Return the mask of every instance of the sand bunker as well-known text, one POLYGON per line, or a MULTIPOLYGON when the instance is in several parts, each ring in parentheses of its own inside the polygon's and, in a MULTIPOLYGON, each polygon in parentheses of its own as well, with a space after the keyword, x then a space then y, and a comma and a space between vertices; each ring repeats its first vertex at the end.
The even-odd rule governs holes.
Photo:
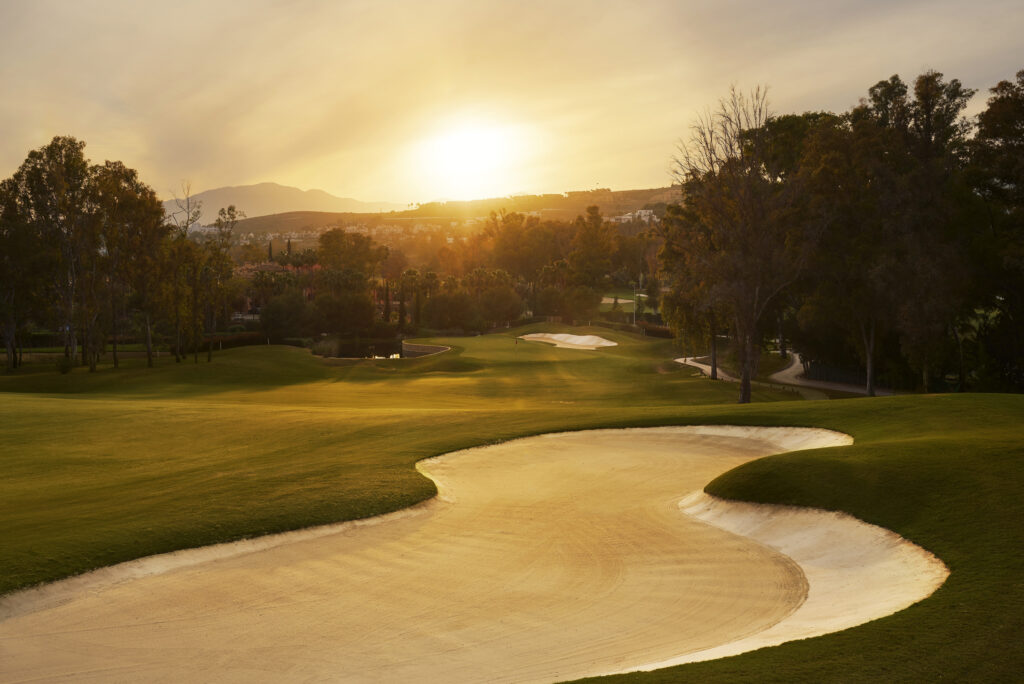
POLYGON ((614 346, 618 343, 593 335, 581 336, 566 334, 535 333, 520 336, 520 339, 545 342, 553 344, 557 347, 590 350, 595 350, 601 347, 614 346))
POLYGON ((548 682, 719 656, 850 626, 892 612, 929 594, 945 576, 940 562, 894 535, 835 514, 717 502, 698 492, 709 479, 746 461, 780 451, 847 444, 849 437, 825 430, 764 428, 691 427, 592 431, 546 435, 446 455, 419 465, 439 486, 437 500, 366 523, 352 523, 146 559, 12 596, 0 602, 0 659, 5 681, 72 679, 79 681, 289 681, 294 680, 496 682, 548 682))

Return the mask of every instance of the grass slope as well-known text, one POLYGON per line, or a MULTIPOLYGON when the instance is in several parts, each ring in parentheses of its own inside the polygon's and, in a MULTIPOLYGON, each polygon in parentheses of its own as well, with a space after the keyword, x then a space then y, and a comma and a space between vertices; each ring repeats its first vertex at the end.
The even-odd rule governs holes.
MULTIPOLYGON (((607 352, 578 351, 516 340, 511 334, 448 340, 454 351, 421 359, 324 363, 303 350, 284 347, 248 347, 218 354, 213 364, 165 361, 156 369, 144 369, 141 360, 91 374, 81 369, 63 377, 48 367, 0 378, 0 530, 0 593, 149 554, 378 514, 408 506, 435 494, 433 484, 413 470, 415 461, 452 450, 539 432, 621 423, 672 420, 680 401, 705 404, 735 402, 735 388, 704 382, 671 362, 667 343, 601 330, 621 343, 607 352)), ((790 395, 762 393, 760 399, 791 399, 790 395)))
POLYGON ((1000 395, 908 396, 844 401, 794 402, 790 393, 756 395, 759 404, 735 406, 735 385, 701 380, 674 364, 668 344, 611 331, 544 327, 544 331, 602 334, 621 345, 593 353, 515 341, 512 336, 542 329, 535 327, 479 338, 446 340, 453 353, 397 362, 341 362, 330 366, 297 349, 249 348, 223 353, 214 362, 61 376, 50 372, 0 377, 0 458, 6 475, 0 483, 0 577, 4 591, 150 553, 378 513, 411 504, 433 494, 433 486, 413 471, 414 461, 448 450, 546 431, 604 426, 710 423, 823 426, 855 436, 855 446, 775 456, 746 465, 712 482, 708 489, 720 496, 839 509, 898 532, 939 555, 954 572, 935 596, 901 613, 846 632, 708 663, 611 679, 634 682, 719 681, 1014 681, 1024 669, 1024 499, 1024 397, 1000 395))
POLYGON ((809 506, 848 512, 866 521, 897 531, 942 558, 953 571, 945 584, 929 599, 887 618, 833 635, 787 644, 731 658, 638 674, 601 678, 600 682, 813 682, 1020 681, 1024 659, 1024 397, 1004 395, 930 395, 824 402, 719 411, 736 423, 814 425, 844 431, 856 437, 854 446, 780 455, 752 462, 720 476, 706 490, 727 498, 809 506))

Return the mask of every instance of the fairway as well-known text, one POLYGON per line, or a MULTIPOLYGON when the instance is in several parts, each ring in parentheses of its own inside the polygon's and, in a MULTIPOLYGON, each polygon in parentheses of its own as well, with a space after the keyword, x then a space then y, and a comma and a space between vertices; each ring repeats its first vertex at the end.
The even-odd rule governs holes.
MULTIPOLYGON (((146 555, 391 512, 431 497, 436 490, 413 466, 418 460, 462 448, 540 432, 606 426, 610 416, 647 425, 677 414, 679 403, 724 404, 735 402, 734 388, 706 383, 671 362, 670 344, 601 330, 620 344, 597 353, 515 341, 516 336, 539 328, 520 328, 507 334, 444 340, 454 351, 420 359, 326 362, 299 348, 253 347, 227 351, 211 364, 174 363, 166 359, 156 368, 57 375, 49 366, 25 375, 0 376, 0 448, 6 476, 0 484, 0 517, 6 537, 0 549, 0 592, 146 555)), ((793 400, 788 393, 763 392, 762 400, 793 400)), ((564 329, 579 334, 597 334, 595 329, 564 329)))
POLYGON ((209 365, 163 363, 153 371, 137 367, 61 376, 48 369, 0 378, 0 447, 6 476, 0 483, 0 517, 5 537, 0 549, 0 576, 5 591, 156 553, 386 513, 424 501, 436 493, 433 484, 414 470, 415 462, 444 453, 540 433, 591 428, 696 424, 794 425, 829 428, 853 435, 853 447, 760 459, 721 476, 707 490, 727 497, 841 510, 896 532, 941 557, 953 573, 933 597, 897 614, 839 634, 789 644, 723 660, 622 677, 630 681, 676 681, 682 677, 729 681, 756 673, 761 680, 820 681, 841 672, 847 680, 916 679, 952 674, 961 678, 1003 679, 1023 666, 1024 605, 1017 587, 1023 569, 1021 528, 1024 400, 1010 395, 918 396, 815 402, 794 401, 793 393, 755 392, 755 405, 735 406, 735 386, 707 381, 670 360, 677 355, 670 344, 598 328, 533 326, 484 337, 438 340, 454 349, 438 356, 396 361, 324 362, 297 348, 255 347, 224 352, 209 365), (601 336, 618 344, 594 352, 515 342, 515 336, 538 332, 601 336))

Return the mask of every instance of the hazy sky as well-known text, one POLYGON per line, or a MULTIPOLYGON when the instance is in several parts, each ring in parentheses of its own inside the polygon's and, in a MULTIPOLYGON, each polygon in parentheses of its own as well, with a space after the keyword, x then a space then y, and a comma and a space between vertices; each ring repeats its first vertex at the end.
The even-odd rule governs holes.
POLYGON ((1024 3, 1019 0, 702 1, 686 0, 441 0, 90 1, 0 0, 0 177, 12 174, 28 152, 61 133, 84 139, 91 160, 121 159, 166 198, 188 179, 194 191, 269 180, 366 200, 401 202, 608 187, 622 189, 668 185, 672 152, 698 111, 713 103, 731 86, 768 85, 775 112, 849 108, 876 82, 897 72, 907 81, 932 68, 979 90, 971 112, 982 108, 988 88, 1024 69, 1024 3))

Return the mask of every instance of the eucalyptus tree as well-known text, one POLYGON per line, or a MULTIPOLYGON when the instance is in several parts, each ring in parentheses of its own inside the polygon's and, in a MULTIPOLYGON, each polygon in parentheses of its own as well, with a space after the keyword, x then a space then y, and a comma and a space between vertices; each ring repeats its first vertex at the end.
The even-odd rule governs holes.
MULTIPOLYGON (((201 289, 200 298, 203 302, 206 330, 211 333, 215 331, 220 316, 225 315, 229 306, 230 289, 229 284, 232 276, 233 266, 229 253, 233 231, 239 220, 245 218, 245 213, 232 205, 219 209, 218 216, 213 225, 214 231, 200 242, 201 274, 199 284, 201 289)), ((208 338, 207 361, 212 361, 213 341, 212 336, 208 338)))
POLYGON ((568 263, 571 277, 575 284, 592 288, 600 288, 604 278, 612 271, 612 257, 615 245, 615 237, 611 228, 604 220, 597 205, 586 208, 586 216, 578 216, 574 224, 576 229, 568 259, 568 263))
POLYGON ((1015 80, 1003 80, 991 89, 986 109, 979 114, 977 135, 972 144, 972 184, 985 203, 985 247, 977 257, 983 266, 984 310, 991 313, 980 318, 982 349, 980 354, 990 386, 1003 389, 1024 390, 1024 69, 1017 72, 1015 80))
POLYGON ((724 303, 714 296, 710 281, 699 276, 699 272, 703 271, 713 249, 707 227, 694 212, 683 205, 668 205, 664 218, 658 228, 663 243, 659 255, 662 276, 671 291, 662 299, 662 310, 668 324, 682 345, 695 352, 708 348, 710 356, 711 379, 718 379, 718 347, 717 342, 722 320, 728 318, 724 303))
POLYGON ((756 374, 760 353, 763 321, 778 295, 797 278, 814 242, 805 222, 794 210, 797 206, 783 180, 769 173, 769 111, 766 91, 758 87, 747 96, 734 89, 719 102, 717 110, 705 112, 693 125, 690 138, 682 144, 675 165, 675 173, 683 188, 683 211, 665 219, 670 225, 665 234, 666 250, 683 246, 691 252, 686 269, 673 272, 669 263, 666 273, 681 293, 697 284, 706 289, 707 306, 714 311, 727 311, 740 370, 740 403, 750 402, 752 377, 756 374))
POLYGON ((11 371, 19 365, 19 335, 34 312, 40 308, 43 292, 49 284, 49 276, 47 270, 47 253, 41 233, 31 224, 20 210, 18 202, 18 188, 14 179, 9 178, 0 182, 0 335, 3 339, 6 352, 6 370, 11 371))
POLYGON ((959 319, 970 311, 971 265, 965 257, 977 219, 973 198, 964 173, 971 124, 962 114, 975 91, 965 87, 956 79, 946 80, 940 72, 928 71, 918 76, 910 89, 896 75, 871 87, 868 98, 851 116, 869 118, 901 138, 908 154, 900 155, 896 149, 886 162, 900 164, 896 170, 902 197, 894 213, 899 219, 889 239, 899 247, 903 267, 900 276, 902 295, 897 307, 895 321, 905 355, 920 372, 923 390, 929 390, 930 379, 951 337, 959 337, 959 319))
MULTIPOLYGON (((173 331, 172 346, 176 362, 181 362, 186 356, 185 346, 186 322, 195 315, 194 309, 195 297, 187 297, 190 286, 197 281, 198 261, 195 246, 189 239, 189 233, 199 224, 202 214, 202 202, 192 196, 190 183, 182 184, 182 198, 175 197, 176 210, 170 213, 169 220, 173 227, 164 242, 161 258, 161 304, 171 320, 173 331)), ((193 321, 193 333, 196 326, 193 321)))
POLYGON ((77 349, 79 262, 77 257, 89 218, 89 193, 90 165, 84 155, 85 143, 72 137, 57 136, 48 144, 30 152, 10 180, 9 201, 17 216, 16 223, 24 225, 39 236, 48 266, 45 270, 49 277, 48 289, 53 295, 53 310, 55 323, 62 336, 66 362, 72 363, 77 349))
MULTIPOLYGON (((112 342, 112 360, 115 368, 119 366, 118 348, 119 334, 125 314, 127 299, 136 291, 145 295, 153 289, 155 272, 152 256, 156 253, 165 231, 163 224, 163 208, 154 191, 139 179, 137 172, 118 161, 107 161, 103 165, 94 167, 91 181, 92 209, 97 235, 105 285, 106 304, 112 342)), ((146 327, 147 350, 151 358, 151 334, 147 320, 146 327)), ((148 314, 147 297, 141 296, 141 301, 148 314)))
POLYGON ((895 160, 908 155, 902 139, 873 119, 859 117, 821 121, 803 147, 800 171, 801 188, 807 203, 808 220, 817 223, 820 241, 809 265, 798 318, 803 327, 829 327, 842 330, 860 350, 865 367, 865 391, 870 397, 875 394, 876 353, 882 336, 894 328, 902 274, 905 267, 904 251, 898 238, 903 191, 898 169, 906 164, 895 160))

